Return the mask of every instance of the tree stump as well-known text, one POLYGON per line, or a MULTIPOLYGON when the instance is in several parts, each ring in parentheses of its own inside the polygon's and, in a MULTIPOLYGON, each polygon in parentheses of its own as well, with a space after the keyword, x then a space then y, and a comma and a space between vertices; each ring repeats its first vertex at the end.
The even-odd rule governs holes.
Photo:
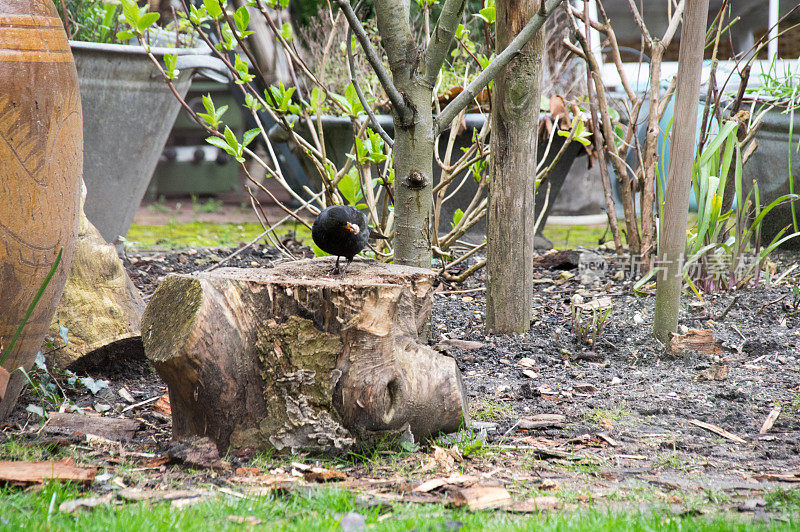
POLYGON ((225 268, 192 276, 171 274, 159 285, 142 318, 142 334, 146 355, 169 386, 174 436, 207 435, 222 449, 276 449, 280 451, 340 454, 385 438, 401 438, 410 434, 419 441, 437 433, 457 431, 469 419, 461 375, 455 361, 417 341, 430 319, 434 273, 424 269, 370 262, 354 262, 342 280, 328 275, 334 260, 326 258, 291 262, 267 269, 225 268))
POLYGON ((76 251, 69 276, 50 328, 51 337, 58 338, 60 326, 67 327, 69 336, 68 344, 47 354, 48 362, 65 369, 79 369, 82 364, 119 363, 123 357, 141 357, 140 320, 145 305, 139 292, 128 276, 114 246, 105 242, 99 232, 81 211, 76 251))

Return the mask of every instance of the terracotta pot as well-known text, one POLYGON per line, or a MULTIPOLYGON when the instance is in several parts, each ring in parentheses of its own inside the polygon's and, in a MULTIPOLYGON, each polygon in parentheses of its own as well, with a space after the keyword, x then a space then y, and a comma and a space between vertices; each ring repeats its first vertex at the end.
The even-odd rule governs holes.
POLYGON ((22 333, 0 369, 0 421, 10 413, 26 380, 19 368, 30 369, 40 348, 63 290, 74 254, 78 219, 82 162, 82 131, 81 106, 76 69, 63 27, 51 0, 0 0, 0 162, 0 332, 0 358, 5 351, 61 249, 62 261, 22 333))

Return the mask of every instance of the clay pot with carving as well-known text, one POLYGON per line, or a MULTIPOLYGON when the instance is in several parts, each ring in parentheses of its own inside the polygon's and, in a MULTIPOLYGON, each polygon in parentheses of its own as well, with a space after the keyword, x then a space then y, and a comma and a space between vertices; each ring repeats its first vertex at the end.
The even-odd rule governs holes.
POLYGON ((30 370, 50 324, 67 278, 74 253, 78 221, 82 159, 82 131, 81 106, 76 69, 63 27, 51 0, 0 0, 0 360, 5 356, 0 372, 0 421, 11 412, 26 381, 25 375, 18 368, 30 370), (8 348, 33 299, 61 251, 63 255, 60 264, 12 349, 8 348))

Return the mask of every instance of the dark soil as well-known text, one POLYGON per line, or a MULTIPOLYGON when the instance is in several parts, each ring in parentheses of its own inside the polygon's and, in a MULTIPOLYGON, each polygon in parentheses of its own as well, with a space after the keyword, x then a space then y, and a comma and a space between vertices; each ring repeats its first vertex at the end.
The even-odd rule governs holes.
MULTIPOLYGON (((434 301, 432 345, 456 358, 463 373, 479 438, 508 451, 477 456, 459 468, 486 473, 503 482, 529 481, 543 489, 554 480, 562 488, 586 490, 600 496, 642 481, 657 490, 723 490, 746 496, 778 485, 767 474, 800 474, 800 303, 790 284, 770 285, 763 283, 745 290, 708 295, 703 301, 685 295, 680 312, 680 329, 711 329, 714 341, 705 346, 711 354, 690 350, 673 355, 651 337, 654 296, 635 296, 625 267, 608 254, 609 268, 602 279, 589 284, 580 283, 577 271, 537 268, 533 327, 523 335, 487 335, 484 330, 485 303, 483 271, 459 286, 441 285, 434 301), (570 300, 578 292, 586 302, 601 296, 610 297, 614 307, 594 345, 578 341, 572 330, 570 300), (564 415, 563 423, 535 429, 523 429, 526 420, 543 413, 564 415), (742 444, 689 423, 693 420, 715 425, 746 441, 742 444), (767 434, 758 434, 766 417, 775 406, 781 406, 781 413, 767 434), (557 457, 533 451, 539 445, 556 451, 557 457), (450 340, 468 340, 470 349, 450 340)), ((68 395, 79 408, 107 404, 119 411, 127 405, 117 393, 124 386, 138 402, 165 394, 164 384, 144 359, 134 359, 113 371, 108 364, 84 368, 86 374, 110 380, 110 387, 94 396, 87 391, 70 390, 68 395)), ((187 273, 209 268, 232 251, 199 249, 173 253, 129 253, 125 263, 134 282, 149 299, 164 274, 187 273)), ((159 454, 169 446, 170 419, 147 404, 122 414, 142 420, 144 428, 137 435, 135 450, 159 454)), ((40 423, 24 407, 39 400, 29 389, 6 428, 6 433, 33 440, 35 432, 22 428, 40 423)), ((240 267, 268 267, 283 256, 273 248, 254 247, 225 264, 240 267)), ((778 272, 797 259, 789 254, 778 256, 778 272)), ((293 253, 313 257, 309 249, 288 241, 293 253)), ((360 465, 351 466, 351 475, 366 474, 360 465)))

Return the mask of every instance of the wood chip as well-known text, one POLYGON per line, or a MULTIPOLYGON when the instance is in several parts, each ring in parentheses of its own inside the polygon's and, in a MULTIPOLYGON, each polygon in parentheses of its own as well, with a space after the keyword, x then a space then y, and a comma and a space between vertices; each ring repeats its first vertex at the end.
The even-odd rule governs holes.
POLYGON ((781 412, 781 408, 780 405, 776 405, 770 412, 766 418, 758 434, 766 434, 772 427, 774 423, 777 419, 781 412))
POLYGON ((140 422, 131 419, 110 417, 93 416, 75 413, 60 413, 54 412, 48 414, 48 421, 44 428, 44 432, 49 433, 70 435, 77 434, 82 436, 93 435, 117 442, 127 442, 131 441, 135 433, 141 426, 140 422))
POLYGON ((560 484, 556 480, 548 478, 544 478, 541 482, 538 488, 543 491, 556 491, 560 489, 560 484))
POLYGON ((0 365, 0 402, 5 396, 10 376, 9 372, 4 368, 0 365))
POLYGON ((171 443, 168 449, 167 454, 172 461, 196 468, 224 468, 228 465, 221 461, 216 444, 209 437, 190 436, 171 443))
POLYGON ((800 482, 800 472, 796 473, 776 474, 757 474, 752 477, 758 480, 762 480, 778 482, 788 482, 795 483, 800 482))
POLYGON ((696 426, 704 429, 719 435, 730 440, 744 445, 747 441, 717 426, 694 419, 689 422, 696 426))
POLYGON ((79 499, 75 499, 62 502, 59 507, 59 512, 68 514, 73 513, 81 509, 94 508, 98 506, 111 504, 114 494, 112 493, 107 493, 106 495, 95 497, 88 497, 79 499))
POLYGON ((584 311, 600 310, 601 311, 607 310, 613 306, 613 302, 611 298, 607 296, 605 296, 580 304, 574 305, 584 311))
POLYGON ((713 331, 709 329, 689 329, 685 335, 676 334, 671 337, 669 347, 671 352, 675 354, 681 354, 689 350, 695 351, 702 354, 718 354, 723 351, 716 345, 716 341, 713 336, 713 331))
POLYGON ((165 394, 155 401, 153 405, 153 409, 167 416, 171 416, 171 409, 169 395, 165 394))
POLYGON ((458 339, 444 339, 441 343, 446 345, 464 350, 473 350, 482 348, 485 345, 481 342, 458 339))
POLYGON ((344 480, 348 477, 344 472, 318 467, 313 467, 308 471, 304 471, 303 476, 307 481, 323 483, 326 482, 335 482, 344 480))
POLYGON ((597 391, 597 389, 594 385, 587 383, 573 383, 573 389, 578 392, 587 393, 592 393, 597 391))
POLYGON ((602 432, 597 434, 598 438, 599 438, 606 442, 610 445, 614 447, 619 446, 619 443, 615 440, 609 435, 606 433, 602 432))
POLYGON ((60 461, 41 461, 37 462, 17 461, 0 461, 0 481, 9 482, 15 484, 25 484, 42 483, 53 480, 69 481, 83 483, 90 483, 94 480, 96 473, 96 467, 78 467, 74 458, 68 457, 60 461))
POLYGON ((531 379, 535 379, 539 378, 539 374, 533 371, 528 369, 525 369, 521 371, 525 376, 531 379))
POLYGON ((122 399, 129 403, 133 403, 136 401, 135 400, 127 389, 123 387, 118 390, 118 393, 122 399))
POLYGON ((537 414, 525 418, 521 418, 518 422, 518 427, 521 429, 527 430, 550 427, 562 427, 566 420, 565 416, 558 414, 537 414))
POLYGON ((430 479, 415 487, 412 491, 416 493, 426 493, 441 487, 447 485, 447 479, 443 478, 433 478, 435 479, 430 479))
POLYGON ((451 492, 451 504, 458 507, 465 506, 472 511, 493 508, 500 508, 509 505, 512 501, 510 493, 503 486, 472 486, 474 487, 456 489, 451 492))
POLYGON ((723 364, 714 364, 709 368, 702 371, 695 377, 694 381, 723 381, 727 379, 729 370, 727 365, 723 364))
POLYGON ((426 493, 434 490, 440 487, 448 485, 461 485, 463 486, 477 482, 478 478, 470 475, 455 474, 445 478, 437 478, 429 479, 413 489, 412 491, 418 493, 426 493))
POLYGON ((198 496, 198 492, 190 490, 144 490, 136 488, 124 488, 117 492, 119 497, 127 501, 137 502, 142 501, 167 501, 186 498, 192 498, 198 496))
POLYGON ((204 496, 198 496, 190 498, 176 499, 171 501, 171 507, 175 509, 183 509, 197 504, 204 501, 207 498, 204 496))
POLYGON ((532 513, 561 508, 561 502, 558 497, 550 496, 540 496, 521 501, 516 501, 507 508, 506 511, 517 513, 532 513))
POLYGON ((536 368, 537 365, 535 360, 532 359, 527 357, 524 357, 517 361, 517 365, 522 367, 525 368, 532 368, 530 369, 536 368))
POLYGON ((536 256, 533 261, 535 268, 560 269, 573 269, 578 267, 580 259, 580 252, 572 250, 552 250, 542 255, 536 256))
POLYGON ((229 515, 228 520, 234 523, 243 524, 254 526, 260 525, 262 522, 260 518, 253 516, 249 516, 229 515))

